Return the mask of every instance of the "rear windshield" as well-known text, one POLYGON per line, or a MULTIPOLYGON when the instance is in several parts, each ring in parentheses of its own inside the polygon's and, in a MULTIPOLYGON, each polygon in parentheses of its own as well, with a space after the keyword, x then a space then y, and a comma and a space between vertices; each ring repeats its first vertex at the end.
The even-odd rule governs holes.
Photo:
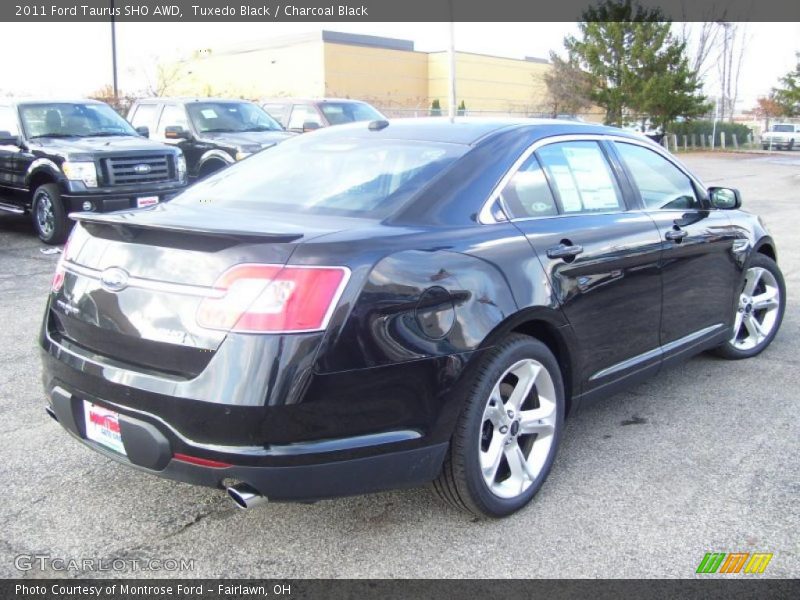
POLYGON ((319 104, 319 107, 331 125, 360 121, 378 120, 385 118, 378 111, 368 104, 355 102, 347 103, 324 102, 319 104))
POLYGON ((772 132, 794 132, 794 125, 788 124, 777 124, 772 126, 772 132))
POLYGON ((368 218, 383 218, 388 216, 469 149, 467 145, 399 140, 337 139, 318 138, 313 133, 291 139, 232 166, 195 185, 171 202, 177 204, 307 214, 324 214, 368 218))

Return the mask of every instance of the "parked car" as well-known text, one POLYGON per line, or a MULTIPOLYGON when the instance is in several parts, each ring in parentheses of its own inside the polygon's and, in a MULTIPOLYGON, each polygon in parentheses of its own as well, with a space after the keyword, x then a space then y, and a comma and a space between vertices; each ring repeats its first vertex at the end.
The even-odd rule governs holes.
POLYGON ((276 144, 294 135, 288 132, 258 105, 248 101, 210 98, 153 98, 136 101, 130 109, 127 120, 143 134, 181 149, 186 158, 189 176, 193 180, 205 177, 235 162, 276 144))
POLYGON ((159 476, 224 488, 241 508, 270 500, 310 500, 434 482, 435 489, 451 504, 479 515, 505 517, 528 503, 549 474, 567 416, 583 405, 708 349, 730 359, 753 357, 769 345, 781 325, 786 295, 773 241, 758 218, 740 210, 740 194, 732 188, 706 187, 669 154, 646 139, 611 128, 561 122, 425 118, 355 124, 297 137, 200 182, 171 202, 149 210, 103 215, 82 213, 54 277, 40 338, 49 411, 69 433, 101 454, 159 476), (84 434, 83 416, 96 405, 117 413, 124 453, 84 434))
POLYGON ((61 244, 71 229, 67 214, 73 211, 104 212, 150 205, 168 200, 186 186, 186 166, 181 150, 143 138, 107 104, 92 100, 31 100, 19 101, 0 99, 0 212, 31 214, 35 230, 42 241, 49 244, 61 244))
POLYGON ((379 111, 369 104, 361 101, 346 99, 274 99, 262 101, 262 107, 286 129, 293 132, 302 133, 325 127, 363 121, 382 120, 386 118, 379 111))
POLYGON ((796 143, 800 141, 800 124, 784 123, 778 123, 772 125, 769 131, 762 135, 762 148, 766 150, 769 149, 781 149, 792 150, 796 143))

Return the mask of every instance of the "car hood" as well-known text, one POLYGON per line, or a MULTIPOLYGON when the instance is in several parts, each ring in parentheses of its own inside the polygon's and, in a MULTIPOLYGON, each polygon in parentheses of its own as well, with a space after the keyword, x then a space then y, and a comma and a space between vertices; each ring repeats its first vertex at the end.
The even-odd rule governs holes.
POLYGON ((81 154, 85 155, 89 154, 94 155, 121 152, 163 151, 174 152, 170 146, 138 136, 115 136, 113 137, 58 138, 39 138, 30 142, 33 149, 37 148, 49 154, 57 154, 66 158, 73 155, 81 154))
POLYGON ((237 148, 243 146, 259 145, 264 148, 277 144, 297 134, 284 131, 267 131, 265 132, 225 132, 205 133, 201 135, 203 139, 222 146, 227 146, 231 148, 237 148))

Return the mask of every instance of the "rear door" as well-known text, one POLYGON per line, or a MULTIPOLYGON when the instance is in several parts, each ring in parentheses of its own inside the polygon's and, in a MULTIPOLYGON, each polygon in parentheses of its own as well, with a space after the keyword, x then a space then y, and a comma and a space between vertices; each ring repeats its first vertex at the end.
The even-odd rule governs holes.
POLYGON ((618 140, 614 146, 638 195, 637 201, 657 225, 663 250, 661 267, 663 284, 663 307, 660 338, 666 353, 673 354, 691 350, 694 346, 718 335, 732 323, 735 295, 740 275, 733 252, 736 233, 725 211, 711 209, 698 183, 668 156, 648 145, 618 140))
POLYGON ((584 392, 607 385, 627 375, 657 369, 660 363, 659 326, 661 307, 661 282, 658 270, 660 243, 658 232, 651 219, 640 210, 629 210, 622 187, 599 139, 546 142, 535 150, 508 181, 501 193, 501 200, 517 226, 526 236, 542 263, 555 296, 571 325, 578 342, 584 392))

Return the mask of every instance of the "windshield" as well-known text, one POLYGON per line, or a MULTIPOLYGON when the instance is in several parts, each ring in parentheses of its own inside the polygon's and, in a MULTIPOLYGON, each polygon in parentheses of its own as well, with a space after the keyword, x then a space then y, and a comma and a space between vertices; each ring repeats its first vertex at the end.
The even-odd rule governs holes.
POLYGON ((46 104, 36 104, 20 105, 19 109, 24 129, 28 138, 47 137, 137 136, 138 135, 131 125, 106 104, 98 103, 48 103, 46 104))
POLYGON ((771 132, 794 132, 794 125, 788 124, 777 124, 772 127, 771 132))
POLYGON ((358 121, 367 121, 385 119, 378 111, 368 104, 353 102, 344 103, 328 102, 319 103, 319 107, 331 125, 343 124, 358 121))
POLYGON ((187 111, 196 130, 200 133, 227 132, 278 131, 283 129, 266 111, 254 104, 246 102, 237 103, 229 102, 195 102, 187 104, 187 111))
POLYGON ((469 149, 467 145, 397 140, 344 139, 327 139, 309 135, 293 138, 253 156, 197 184, 170 202, 174 204, 305 214, 320 214, 372 218, 382 218, 389 215, 469 149))

